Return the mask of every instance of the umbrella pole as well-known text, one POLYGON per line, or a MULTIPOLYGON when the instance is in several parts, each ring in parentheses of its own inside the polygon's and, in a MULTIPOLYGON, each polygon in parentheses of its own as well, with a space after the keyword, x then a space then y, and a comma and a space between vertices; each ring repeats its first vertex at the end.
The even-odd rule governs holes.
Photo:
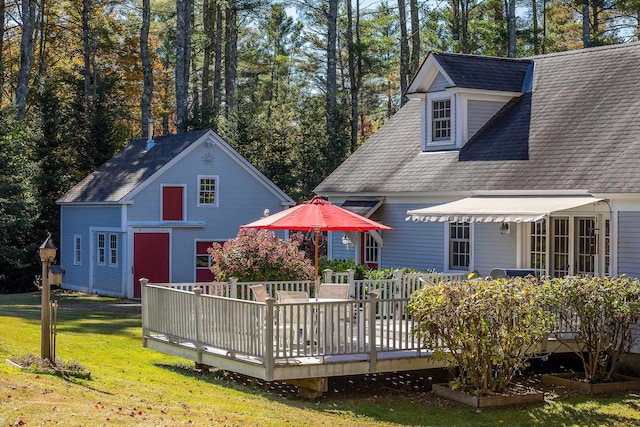
POLYGON ((318 288, 319 290, 318 277, 318 248, 319 230, 317 227, 315 230, 315 283, 315 287, 314 291, 317 298, 318 288))

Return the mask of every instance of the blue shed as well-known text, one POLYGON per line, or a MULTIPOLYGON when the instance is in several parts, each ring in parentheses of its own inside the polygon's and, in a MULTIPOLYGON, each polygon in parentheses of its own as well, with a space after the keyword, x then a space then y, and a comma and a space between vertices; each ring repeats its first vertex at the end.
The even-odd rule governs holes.
POLYGON ((163 136, 148 140, 136 139, 115 156, 71 189, 57 201, 61 208, 60 239, 60 261, 65 271, 63 288, 119 297, 136 298, 140 296, 139 279, 144 276, 155 282, 196 282, 213 280, 207 248, 214 242, 222 242, 236 236, 241 225, 259 219, 267 208, 274 213, 295 204, 293 200, 260 172, 212 130, 202 130, 175 135, 163 136))

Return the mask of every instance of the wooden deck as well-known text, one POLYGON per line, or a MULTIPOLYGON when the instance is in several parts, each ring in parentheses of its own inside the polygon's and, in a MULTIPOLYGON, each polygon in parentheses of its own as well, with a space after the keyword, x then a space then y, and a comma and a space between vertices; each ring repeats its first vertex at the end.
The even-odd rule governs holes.
MULTIPOLYGON (((305 387, 326 392, 326 377, 425 369, 444 367, 446 363, 432 359, 432 351, 423 348, 419 340, 412 332, 415 326, 412 317, 405 315, 411 289, 421 285, 411 280, 401 282, 398 278, 387 281, 362 281, 354 283, 355 300, 321 302, 311 298, 309 302, 280 304, 271 296, 265 303, 253 302, 248 295, 251 283, 185 284, 142 284, 143 345, 148 348, 194 361, 198 364, 224 369, 265 380, 296 381, 306 380, 305 387), (383 288, 380 298, 368 291, 383 288)), ((266 284, 270 295, 281 289, 311 291, 311 282, 275 282, 266 284)), ((551 338, 530 351, 534 353, 570 352, 551 338)))
MULTIPOLYGON (((326 392, 326 377, 424 369, 444 367, 446 363, 432 359, 432 351, 424 349, 419 340, 412 332, 416 324, 406 313, 410 293, 422 284, 410 278, 403 281, 397 278, 389 281, 356 281, 353 285, 354 300, 322 302, 313 299, 308 302, 283 304, 270 297, 264 304, 250 300, 249 283, 155 284, 142 283, 142 321, 144 346, 168 354, 191 360, 198 364, 219 368, 270 381, 276 380, 303 383, 308 388, 326 392), (382 289, 380 298, 367 290, 382 289)), ((265 284, 270 295, 281 289, 311 291, 311 282, 273 282, 265 284)), ((572 351, 551 338, 530 351, 535 354, 572 351)))

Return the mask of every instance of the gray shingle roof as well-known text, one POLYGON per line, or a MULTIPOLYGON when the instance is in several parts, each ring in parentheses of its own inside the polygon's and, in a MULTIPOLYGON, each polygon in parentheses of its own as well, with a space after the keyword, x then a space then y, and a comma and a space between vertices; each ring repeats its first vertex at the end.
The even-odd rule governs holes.
POLYGON ((513 59, 460 54, 431 52, 435 58, 457 87, 479 89, 520 92, 529 66, 533 62, 529 59, 513 59))
POLYGON ((640 82, 635 71, 640 70, 640 42, 533 57, 535 68, 530 104, 526 96, 506 107, 470 141, 463 151, 422 152, 420 148, 421 128, 419 99, 410 101, 358 150, 315 189, 318 194, 345 193, 381 194, 417 192, 517 190, 522 191, 557 190, 579 190, 626 193, 640 192, 640 82), (527 106, 530 110, 527 131, 527 106), (522 155, 526 145, 528 156, 522 155))
POLYGON ((133 141, 116 155, 95 171, 86 177, 56 201, 59 203, 78 203, 117 202, 160 169, 181 152, 211 130, 206 129, 175 135, 162 136, 154 138, 155 146, 145 153, 147 139, 138 139, 133 141))

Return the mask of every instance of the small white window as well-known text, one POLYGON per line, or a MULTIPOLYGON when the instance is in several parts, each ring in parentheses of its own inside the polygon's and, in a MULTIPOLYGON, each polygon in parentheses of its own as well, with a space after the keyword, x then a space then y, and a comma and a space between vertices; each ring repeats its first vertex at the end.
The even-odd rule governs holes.
POLYGON ((106 247, 105 234, 103 233, 98 233, 97 236, 97 264, 100 265, 105 265, 106 255, 106 247))
POLYGON ((118 264, 118 235, 116 234, 110 234, 109 237, 109 265, 112 266, 117 266, 118 264))
POLYGON ((436 141, 451 140, 451 99, 441 99, 432 101, 432 140, 436 141))
POLYGON ((74 238, 74 265, 80 265, 81 263, 81 236, 79 235, 75 235, 74 238))
POLYGON ((198 196, 198 206, 217 206, 218 204, 219 191, 218 186, 218 176, 198 176, 198 187, 199 191, 198 196))
POLYGON ((428 93, 427 95, 424 121, 423 136, 424 149, 451 149, 456 147, 456 99, 454 94, 447 92, 428 93))
POLYGON ((449 268, 452 270, 460 270, 467 271, 470 263, 470 224, 466 222, 458 222, 449 224, 449 268))

